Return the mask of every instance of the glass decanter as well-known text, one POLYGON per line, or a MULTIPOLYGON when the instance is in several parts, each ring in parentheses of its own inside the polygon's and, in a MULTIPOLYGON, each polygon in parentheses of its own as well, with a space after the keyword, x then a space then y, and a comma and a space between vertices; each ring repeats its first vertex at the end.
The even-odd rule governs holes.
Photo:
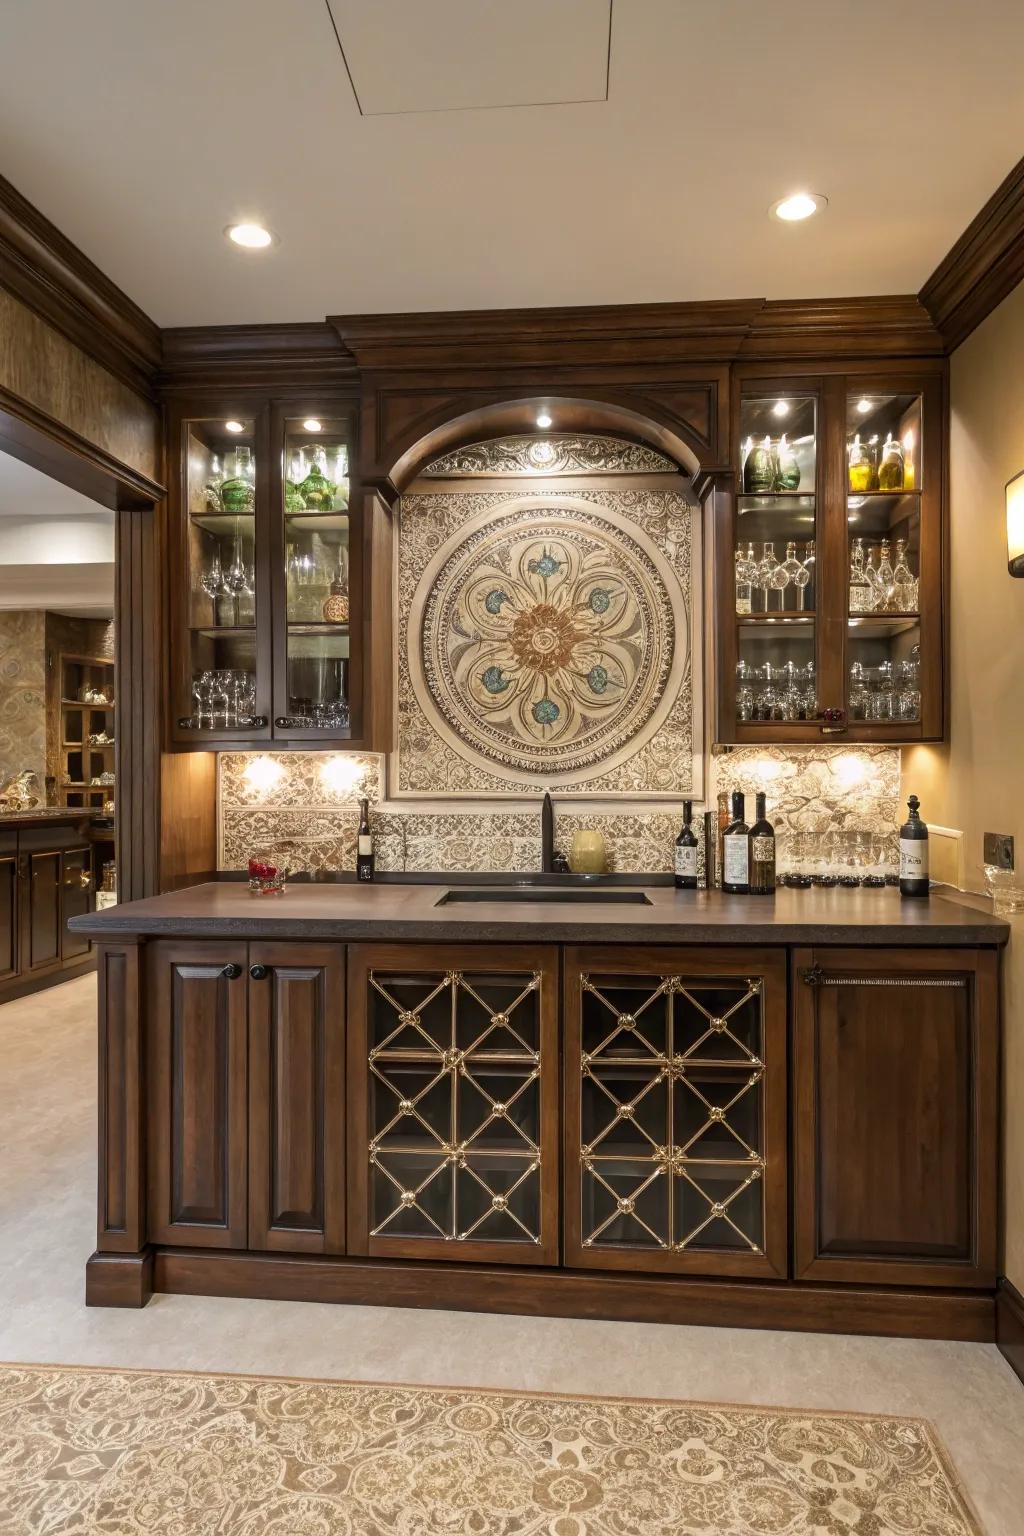
POLYGON ((219 458, 215 454, 211 460, 209 476, 205 488, 205 507, 207 512, 216 514, 222 512, 221 486, 224 476, 219 458))
POLYGON ((878 610, 884 601, 884 594, 879 577, 876 558, 877 551, 875 547, 869 547, 867 560, 864 568, 864 572, 869 592, 869 608, 864 611, 872 612, 878 610))
POLYGON ((892 492, 904 490, 904 463, 902 447, 898 439, 894 439, 891 433, 886 436, 881 452, 881 460, 878 471, 878 490, 892 492))
POLYGON ((350 615, 350 604, 348 583, 344 551, 338 549, 338 565, 327 596, 322 604, 322 618, 327 623, 348 624, 350 615))
POLYGON ((776 489, 786 491, 796 491, 800 485, 801 473, 795 452, 783 433, 778 446, 776 464, 777 464, 776 489))
POLYGON ((741 547, 737 546, 735 553, 735 606, 737 615, 749 615, 751 611, 751 573, 741 547))
POLYGON ((772 593, 778 593, 777 606, 781 607, 781 592, 785 584, 785 578, 779 585, 776 581, 776 574, 779 564, 772 542, 764 542, 762 559, 758 568, 758 587, 764 594, 765 609, 768 610, 772 605, 772 593))
POLYGON ((885 611, 892 611, 897 606, 895 602, 895 584, 893 567, 890 558, 890 546, 888 540, 882 540, 877 574, 880 597, 880 601, 877 606, 885 611))
POLYGON ((778 462, 770 437, 766 436, 761 443, 753 446, 747 456, 744 466, 743 484, 745 494, 768 494, 774 490, 776 483, 778 462))
POLYGON ((344 445, 340 445, 337 450, 332 470, 334 489, 333 505, 335 510, 343 511, 347 510, 349 503, 349 471, 347 450, 344 445))
POLYGON ((873 604, 872 590, 865 571, 863 541, 859 537, 853 541, 851 552, 851 560, 849 580, 849 613, 863 613, 871 611, 873 604))
POLYGON ((861 442, 859 434, 855 434, 853 441, 848 448, 848 485, 850 493, 865 493, 877 489, 877 476, 869 448, 861 442))
POLYGON ((786 558, 778 570, 785 575, 785 588, 793 587, 795 591, 795 602, 798 609, 803 607, 804 591, 810 579, 810 574, 796 556, 796 542, 788 542, 786 548, 786 558))
POLYGON ((333 508, 334 487, 326 476, 326 456, 322 448, 313 449, 312 461, 308 474, 299 488, 305 509, 313 511, 329 511, 333 508))
POLYGON ((293 455, 289 466, 285 484, 285 509, 289 512, 300 512, 305 510, 305 503, 300 488, 308 472, 308 467, 301 449, 297 449, 293 455))
POLYGON ((906 556, 906 539, 898 539, 896 545, 895 562, 893 570, 894 592, 894 607, 897 612, 916 613, 918 606, 918 583, 912 572, 906 556))
POLYGON ((234 461, 230 477, 224 480, 220 487, 220 497, 224 512, 241 514, 253 512, 255 507, 255 472, 251 447, 241 446, 234 451, 234 461))

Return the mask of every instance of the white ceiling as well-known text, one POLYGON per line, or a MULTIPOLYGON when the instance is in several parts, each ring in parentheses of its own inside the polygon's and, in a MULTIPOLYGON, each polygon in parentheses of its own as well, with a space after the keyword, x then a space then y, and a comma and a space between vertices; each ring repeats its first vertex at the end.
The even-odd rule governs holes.
POLYGON ((1019 0, 706 0, 614 0, 607 101, 466 109, 466 101, 588 88, 605 0, 335 0, 337 28, 373 112, 361 115, 325 0, 1 0, 0 164, 8 177, 162 325, 311 320, 330 313, 915 291, 1024 150, 1024 99, 1017 62, 1024 53, 1024 7, 1019 0), (765 216, 772 200, 798 187, 827 194, 831 206, 807 225, 784 227, 765 216), (226 244, 222 227, 243 217, 266 220, 281 240, 266 253, 242 253, 226 244), (470 3, 481 15, 469 31, 451 25, 470 3), (522 30, 513 49, 502 29, 514 13, 522 30), (434 18, 436 37, 415 23, 434 18))
POLYGON ((48 609, 88 616, 111 616, 114 595, 114 513, 15 458, 0 452, 0 610, 48 609))

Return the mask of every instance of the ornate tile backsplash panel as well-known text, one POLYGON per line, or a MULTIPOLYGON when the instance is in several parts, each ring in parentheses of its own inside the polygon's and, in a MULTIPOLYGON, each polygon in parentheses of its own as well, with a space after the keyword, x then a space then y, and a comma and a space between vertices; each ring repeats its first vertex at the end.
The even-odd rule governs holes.
MULTIPOLYGON (((382 800, 384 763, 379 757, 307 753, 256 754, 226 753, 219 756, 220 868, 238 870, 257 847, 273 851, 295 871, 353 870, 359 796, 365 794, 378 808, 372 813, 380 871, 530 872, 540 868, 540 813, 535 804, 519 809, 469 806, 435 812, 382 800)), ((898 748, 744 748, 712 759, 711 805, 718 789, 766 790, 770 814, 780 838, 833 826, 891 836, 899 820, 900 754, 898 748)), ((622 811, 567 810, 563 800, 556 803, 556 843, 566 849, 577 827, 597 827, 605 834, 610 867, 619 872, 668 872, 672 869, 673 844, 679 825, 680 799, 661 809, 624 805, 622 811)))
POLYGON ((697 515, 680 492, 634 487, 564 489, 414 493, 402 499, 399 533, 397 676, 398 743, 389 784, 395 799, 499 798, 550 789, 568 796, 629 796, 636 799, 701 792, 700 674, 697 515))
POLYGON ((38 773, 41 789, 46 772, 46 722, 45 613, 39 610, 0 612, 0 785, 24 768, 38 773))

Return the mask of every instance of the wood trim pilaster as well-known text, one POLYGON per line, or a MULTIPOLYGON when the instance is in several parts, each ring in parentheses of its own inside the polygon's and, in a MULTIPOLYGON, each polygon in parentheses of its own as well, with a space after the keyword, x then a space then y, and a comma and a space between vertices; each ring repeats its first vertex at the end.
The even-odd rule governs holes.
POLYGON ((149 397, 153 397, 153 380, 161 355, 161 333, 155 322, 10 183, 0 175, 0 284, 96 361, 129 386, 149 397))
POLYGON ((106 1253, 138 1253, 145 1240, 145 1197, 142 1035, 142 1004, 138 942, 107 943, 98 947, 98 1221, 97 1248, 106 1253))
POLYGON ((160 888, 159 860, 161 844, 160 796, 163 705, 167 687, 163 622, 163 562, 160 557, 164 502, 156 510, 119 512, 116 524, 115 640, 117 723, 115 753, 117 792, 116 853, 119 899, 127 902, 157 893, 160 888))
POLYGON ((919 297, 940 332, 947 352, 953 351, 1002 301, 1024 277, 1024 159, 1020 159, 921 288, 919 297))

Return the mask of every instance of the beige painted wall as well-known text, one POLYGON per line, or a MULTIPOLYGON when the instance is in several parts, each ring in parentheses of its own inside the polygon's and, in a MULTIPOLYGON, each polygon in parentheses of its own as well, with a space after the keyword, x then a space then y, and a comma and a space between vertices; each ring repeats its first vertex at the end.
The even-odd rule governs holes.
MULTIPOLYGON (((965 887, 982 890, 982 836, 988 830, 1014 834, 1018 871, 1024 871, 1024 581, 1010 578, 1006 569, 1004 483, 1024 465, 1024 283, 956 351, 951 360, 950 502, 951 522, 951 693, 950 746, 944 750, 920 748, 904 753, 904 788, 920 794, 926 819, 964 830, 965 887)), ((1017 917, 1004 969, 1005 1193, 1005 1274, 1024 1291, 1024 917, 1017 917)))

